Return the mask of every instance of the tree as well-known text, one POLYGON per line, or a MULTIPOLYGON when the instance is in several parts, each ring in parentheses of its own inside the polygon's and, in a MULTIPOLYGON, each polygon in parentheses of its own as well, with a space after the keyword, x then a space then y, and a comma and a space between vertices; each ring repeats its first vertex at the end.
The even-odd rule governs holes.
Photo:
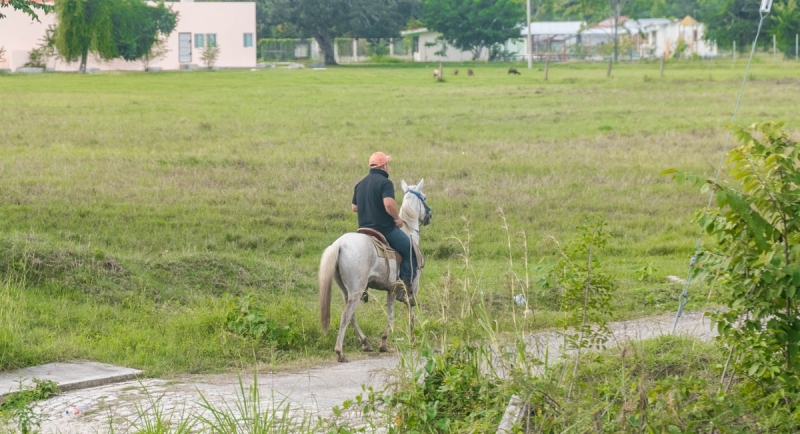
POLYGON ((216 41, 212 39, 207 36, 205 43, 201 51, 201 59, 208 69, 212 69, 218 58, 221 50, 219 46, 216 41))
POLYGON ((797 300, 800 294, 800 206, 800 147, 782 131, 780 123, 764 122, 747 128, 733 127, 733 133, 743 145, 729 151, 725 159, 732 183, 724 182, 672 170, 668 170, 680 184, 687 182, 712 190, 719 208, 700 211, 696 214, 696 220, 703 230, 714 239, 714 245, 698 252, 698 272, 721 291, 729 310, 715 312, 712 316, 720 335, 718 339, 729 347, 733 368, 752 380, 750 392, 775 396, 773 403, 797 410, 791 400, 800 390, 800 315, 797 300))
POLYGON ((61 56, 68 61, 80 60, 80 71, 85 72, 89 50, 95 53, 101 58, 106 60, 121 58, 130 61, 139 59, 146 55, 159 36, 171 33, 177 23, 177 15, 161 4, 155 7, 149 6, 137 0, 60 0, 55 4, 59 23, 55 34, 56 46, 61 56))
POLYGON ((771 34, 775 35, 778 47, 784 52, 786 57, 790 57, 795 53, 792 49, 796 42, 796 35, 800 33, 800 9, 797 4, 797 0, 789 0, 785 3, 775 3, 773 9, 773 13, 771 16, 771 34))
POLYGON ((162 36, 153 44, 148 52, 141 59, 145 72, 149 68, 151 63, 158 61, 162 59, 171 51, 167 44, 166 38, 162 36))
MULTIPOLYGON (((36 11, 38 10, 46 14, 53 10, 53 6, 44 3, 40 3, 30 0, 9 0, 5 1, 0 1, 0 8, 5 8, 10 7, 28 14, 34 21, 39 21, 36 11)), ((0 19, 5 18, 4 14, 0 13, 0 19)))
POLYGON ((87 60, 90 49, 104 59, 111 59, 117 56, 116 47, 114 43, 111 16, 113 8, 112 0, 61 0, 55 4, 59 24, 56 33, 56 45, 61 56, 67 61, 80 60, 80 72, 85 73, 87 60))
MULTIPOLYGON (((716 41, 719 45, 730 46, 734 41, 741 51, 754 41, 760 16, 759 11, 760 3, 749 0, 728 0, 714 13, 709 15, 705 21, 707 28, 705 38, 710 41, 716 41)), ((769 20, 765 20, 762 31, 769 33, 769 20)), ((761 38, 761 46, 769 45, 768 38, 761 38)))
POLYGON ((688 15, 703 23, 712 15, 717 13, 723 6, 727 0, 629 0, 629 5, 626 12, 634 16, 642 18, 675 18, 679 19, 688 15))
POLYGON ((387 38, 396 36, 408 20, 410 14, 417 0, 265 0, 268 18, 270 26, 288 25, 305 35, 309 35, 317 41, 323 53, 325 65, 336 65, 333 43, 335 37, 347 35, 354 37, 373 38, 387 38))
POLYGON ((613 42, 614 46, 613 55, 613 61, 618 63, 619 51, 619 31, 621 16, 626 7, 628 0, 581 0, 566 9, 570 12, 580 11, 587 22, 594 23, 610 18, 613 29, 613 42))
POLYGON ((166 8, 162 2, 153 8, 138 0, 117 0, 111 17, 113 28, 114 40, 117 51, 117 57, 130 61, 141 59, 148 54, 161 35, 166 36, 173 31, 177 23, 177 14, 166 8))
POLYGON ((58 53, 55 44, 55 26, 52 25, 47 28, 45 33, 38 46, 29 52, 29 62, 24 66, 31 67, 35 67, 46 68, 49 60, 53 58, 58 59, 58 53))
POLYGON ((518 25, 523 21, 524 11, 520 3, 512 0, 422 0, 423 16, 427 27, 440 33, 449 44, 463 51, 471 51, 474 59, 478 59, 483 49, 493 45, 503 43, 512 38, 519 38, 520 34, 518 25))

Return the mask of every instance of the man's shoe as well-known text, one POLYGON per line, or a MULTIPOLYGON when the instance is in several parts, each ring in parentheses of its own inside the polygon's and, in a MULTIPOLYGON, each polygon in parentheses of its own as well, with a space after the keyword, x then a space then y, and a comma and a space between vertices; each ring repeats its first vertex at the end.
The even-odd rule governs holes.
POLYGON ((396 293, 396 300, 402 303, 407 304, 411 306, 416 306, 416 301, 414 295, 410 293, 411 289, 411 283, 404 280, 400 280, 395 283, 396 293), (408 297, 406 296, 408 293, 408 297))

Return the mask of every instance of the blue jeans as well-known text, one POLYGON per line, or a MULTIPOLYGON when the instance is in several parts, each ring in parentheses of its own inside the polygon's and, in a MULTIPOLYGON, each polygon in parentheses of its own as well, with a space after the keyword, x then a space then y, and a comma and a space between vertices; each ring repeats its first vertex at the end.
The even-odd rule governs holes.
POLYGON ((402 256, 403 260, 400 265, 399 275, 401 279, 413 280, 416 274, 416 260, 415 253, 411 249, 411 242, 408 236, 398 228, 394 227, 390 232, 384 234, 385 237, 390 246, 398 252, 402 256))

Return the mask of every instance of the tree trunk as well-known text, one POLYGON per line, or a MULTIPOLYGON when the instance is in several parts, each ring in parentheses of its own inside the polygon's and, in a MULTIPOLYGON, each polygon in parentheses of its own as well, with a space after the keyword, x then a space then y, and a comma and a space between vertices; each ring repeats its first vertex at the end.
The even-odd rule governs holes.
POLYGON ((324 65, 337 65, 337 63, 334 55, 333 40, 327 32, 321 32, 314 35, 315 39, 319 45, 324 57, 324 65))
POLYGON ((79 72, 83 74, 87 73, 86 72, 86 66, 88 55, 88 47, 84 47, 81 55, 81 59, 79 68, 79 72))
POLYGON ((484 47, 480 46, 477 46, 472 48, 473 60, 479 60, 481 55, 482 49, 484 47))

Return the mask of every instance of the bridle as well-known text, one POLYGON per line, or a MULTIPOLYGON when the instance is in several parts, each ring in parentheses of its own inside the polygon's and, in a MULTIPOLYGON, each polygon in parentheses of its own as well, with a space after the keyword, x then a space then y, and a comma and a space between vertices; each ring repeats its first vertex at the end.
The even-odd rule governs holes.
POLYGON ((416 190, 408 189, 404 193, 410 193, 417 197, 421 202, 423 206, 425 211, 425 215, 423 217, 421 221, 422 225, 425 226, 429 225, 432 215, 432 211, 426 202, 426 196, 416 190))

